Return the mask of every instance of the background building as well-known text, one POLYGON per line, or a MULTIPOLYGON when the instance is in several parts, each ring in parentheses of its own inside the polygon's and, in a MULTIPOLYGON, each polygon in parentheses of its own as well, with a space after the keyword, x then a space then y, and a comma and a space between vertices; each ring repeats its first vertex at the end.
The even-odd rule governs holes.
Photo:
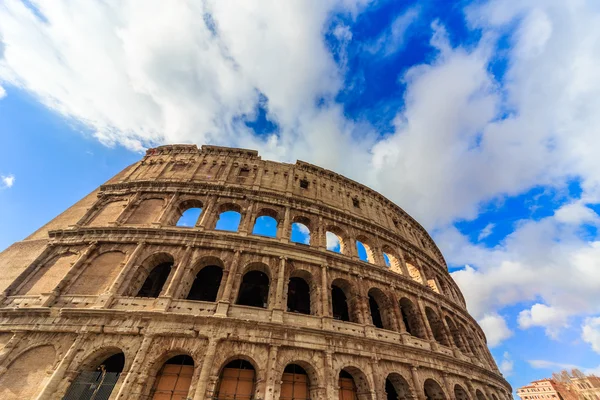
POLYGON ((1 252, 0 395, 1 399, 234 399, 443 399, 504 400, 510 398, 511 388, 502 377, 487 348, 484 333, 466 310, 463 296, 449 274, 442 255, 425 230, 404 211, 373 190, 330 171, 302 162, 286 164, 261 160, 256 151, 209 146, 175 145, 148 150, 145 156, 26 239, 1 252), (271 232, 254 230, 259 220, 271 221, 271 232), (296 229, 306 233, 309 240, 298 242, 293 238, 296 229))
POLYGON ((600 400, 600 377, 593 375, 586 375, 574 368, 570 373, 564 370, 559 373, 554 373, 552 379, 544 379, 532 382, 531 384, 520 388, 516 391, 522 400, 545 399, 557 398, 567 400, 600 400))

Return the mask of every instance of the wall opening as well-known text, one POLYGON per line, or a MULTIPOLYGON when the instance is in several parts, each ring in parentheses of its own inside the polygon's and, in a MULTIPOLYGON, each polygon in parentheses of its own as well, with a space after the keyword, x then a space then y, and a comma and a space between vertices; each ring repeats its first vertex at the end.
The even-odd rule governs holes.
POLYGON ((386 400, 406 400, 414 398, 411 394, 410 387, 407 382, 402 376, 397 373, 392 373, 387 376, 385 387, 386 393, 386 400))
POLYGON ((269 277, 263 272, 254 270, 246 273, 243 278, 240 288, 238 297, 237 304, 241 305, 264 308, 267 308, 269 289, 269 277))
POLYGON ((386 379, 385 387, 386 393, 386 399, 389 400, 399 400, 400 398, 393 384, 390 380, 390 378, 386 379))
POLYGON ((223 369, 220 375, 215 400, 253 400, 256 381, 256 374, 253 366, 247 361, 239 359, 227 364, 223 369))
POLYGON ((310 396, 308 375, 303 368, 296 364, 290 364, 285 367, 282 379, 280 397, 281 400, 310 400, 310 396))
POLYGON ((194 361, 190 356, 184 355, 179 355, 169 359, 164 363, 155 380, 150 397, 151 400, 176 400, 187 399, 190 386, 194 370, 194 361))
POLYGON ((339 376, 338 382, 339 392, 339 400, 358 400, 357 393, 357 388, 354 380, 351 374, 344 370, 341 370, 339 376))
POLYGON ((427 400, 446 400, 446 396, 445 396, 443 391, 438 383, 431 379, 427 379, 424 384, 424 393, 427 400))
POLYGON ((413 280, 422 284, 424 284, 422 276, 418 268, 416 266, 415 268, 415 263, 412 259, 408 258, 405 261, 408 271, 410 276, 413 280))
POLYGON ((350 321, 348 304, 346 296, 343 290, 339 287, 335 285, 332 285, 332 310, 333 318, 338 320, 345 321, 350 321))
POLYGON ((454 388, 454 395, 456 399, 457 400, 470 400, 468 395, 466 391, 461 386, 457 384, 454 388))
POLYGON ((175 226, 182 227, 195 227, 202 212, 202 208, 197 207, 189 208, 182 212, 175 226))
POLYGON ((233 210, 228 210, 230 211, 225 211, 219 214, 219 217, 215 229, 217 230, 237 232, 238 231, 241 219, 241 213, 233 210))
POLYGON ((299 222, 292 223, 291 236, 290 238, 291 242, 304 244, 309 245, 310 243, 310 237, 311 233, 310 230, 306 224, 299 222))
POLYGON ((326 246, 327 250, 337 253, 344 254, 344 243, 341 236, 335 233, 330 231, 326 231, 326 246))
POLYGON ((222 278, 223 272, 221 267, 214 265, 210 265, 201 269, 197 274, 186 298, 188 300, 214 302, 216 301, 222 278))
POLYGON ((373 295, 369 294, 368 299, 369 297, 369 303, 370 311, 372 322, 375 327, 383 329, 384 325, 382 319, 379 305, 377 301, 374 297, 373 295))
POLYGON ((273 216, 263 215, 256 218, 252 233, 253 235, 257 235, 271 237, 277 237, 277 228, 278 224, 276 219, 273 216))
POLYGON ((105 359, 94 368, 86 370, 80 372, 76 378, 71 384, 63 399, 94 400, 108 399, 114 388, 124 367, 125 361, 124 353, 120 352, 105 359))
POLYGON ((410 335, 424 339, 425 337, 423 330, 421 326, 420 319, 419 315, 414 305, 410 300, 406 298, 402 298, 399 302, 403 323, 404 323, 406 330, 410 335))
POLYGON ((299 277, 292 277, 289 281, 288 286, 287 309, 288 312, 295 312, 303 314, 310 314, 310 286, 305 280, 299 277))
POLYGON ((481 392, 482 391, 478 389, 477 391, 476 389, 476 394, 477 400, 487 400, 486 396, 481 392))
POLYGON ((390 270, 399 274, 403 274, 403 273, 400 262, 397 256, 388 249, 387 250, 384 246, 383 256, 386 266, 390 268, 390 270))
POLYGON ((135 297, 144 297, 157 298, 160 294, 167 279, 171 271, 173 264, 172 262, 165 262, 155 266, 147 277, 142 286, 138 292, 135 297))
POLYGON ((457 328, 453 321, 450 317, 446 316, 445 319, 447 325, 450 331, 454 344, 461 352, 466 353, 466 349, 461 339, 459 330, 457 328))
POLYGON ((425 309, 427 318, 435 340, 442 345, 449 346, 449 343, 446 336, 444 332, 444 328, 443 323, 436 313, 430 308, 426 307, 425 309))
POLYGON ((356 240, 356 246, 359 259, 366 262, 370 262, 367 247, 363 242, 356 240))

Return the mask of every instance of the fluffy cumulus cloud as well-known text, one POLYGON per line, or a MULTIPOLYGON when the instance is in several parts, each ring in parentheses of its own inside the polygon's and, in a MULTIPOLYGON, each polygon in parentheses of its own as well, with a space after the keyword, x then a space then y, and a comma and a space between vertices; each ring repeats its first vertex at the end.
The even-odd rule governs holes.
POLYGON ((499 368, 502 373, 505 377, 507 377, 513 374, 514 366, 514 362, 508 352, 504 352, 503 357, 500 363, 499 368))
MULTIPOLYGON (((464 290, 471 311, 482 323, 491 343, 498 343, 511 334, 499 312, 504 306, 527 303, 518 318, 519 328, 543 327, 553 337, 575 316, 595 317, 600 314, 600 242, 581 233, 584 226, 598 227, 598 217, 589 204, 600 204, 600 137, 596 132, 600 122, 600 44, 600 9, 592 0, 490 0, 475 3, 464 10, 469 29, 482 37, 466 46, 455 44, 440 21, 431 21, 429 46, 436 53, 401 74, 398 81, 405 89, 390 132, 381 137, 370 124, 349 118, 337 96, 343 88, 349 54, 344 51, 353 38, 352 21, 364 11, 366 0, 240 2, 234 8, 226 1, 168 3, 150 0, 141 7, 137 2, 5 1, 0 6, 0 85, 27 90, 51 109, 88 127, 97 139, 108 145, 118 144, 138 150, 151 145, 174 142, 209 143, 257 148, 265 158, 288 161, 300 158, 343 173, 380 191, 402 206, 435 234, 450 263, 466 267, 453 275, 464 290), (518 221, 513 232, 494 247, 473 243, 453 225, 455 221, 476 218, 483 204, 544 186, 563 191, 572 179, 579 181, 583 194, 542 219, 518 221), (246 122, 255 120, 262 107, 275 129, 257 134, 246 122), (337 43, 337 60, 323 38, 329 28, 337 43), (343 22, 332 23, 332 15, 344 15, 343 22), (507 66, 499 75, 494 66, 499 64, 507 66)), ((405 46, 413 22, 423 16, 416 7, 400 15, 370 45, 371 50, 385 57, 405 46)), ((595 344, 593 318, 582 328, 587 341, 595 344)), ((491 224, 481 232, 480 241, 498 230, 491 224)))
POLYGON ((10 188, 14 185, 15 179, 14 175, 5 175, 7 176, 2 175, 1 177, 0 175, 0 188, 10 188))
POLYGON ((587 318, 584 323, 582 327, 582 337, 584 341, 590 344, 592 348, 595 352, 600 354, 600 316, 595 318, 587 318))

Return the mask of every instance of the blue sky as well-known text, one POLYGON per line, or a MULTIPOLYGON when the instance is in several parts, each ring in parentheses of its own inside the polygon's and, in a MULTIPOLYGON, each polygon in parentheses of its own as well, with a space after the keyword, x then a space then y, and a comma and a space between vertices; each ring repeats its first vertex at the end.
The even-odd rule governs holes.
MULTIPOLYGON (((0 135, 3 150, 0 167, 0 249, 20 240, 141 156, 144 148, 165 143, 206 143, 258 149, 263 158, 289 162, 300 159, 329 168, 375 188, 405 209, 427 228, 441 248, 473 314, 485 330, 497 362, 514 388, 567 366, 600 371, 600 157, 596 156, 600 145, 600 75, 600 5, 593 0, 363 1, 240 2, 234 11, 223 2, 143 2, 48 2, 6 0, 0 6, 0 135)), ((303 229, 294 228, 293 238, 304 241, 303 229)))

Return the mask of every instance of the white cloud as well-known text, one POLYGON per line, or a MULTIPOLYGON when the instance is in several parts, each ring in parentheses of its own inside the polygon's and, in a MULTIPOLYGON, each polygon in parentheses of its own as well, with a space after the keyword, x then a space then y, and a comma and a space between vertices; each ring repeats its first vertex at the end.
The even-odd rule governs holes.
POLYGON ((481 318, 477 321, 486 334, 487 342, 490 347, 495 347, 505 340, 513 335, 513 333, 508 327, 504 318, 497 314, 486 314, 481 318))
POLYGON ((326 232, 326 246, 328 250, 333 250, 339 247, 340 245, 340 240, 338 236, 331 232, 326 232))
POLYGON ((1 85, 0 88, 0 99, 4 98, 6 96, 6 92, 4 88, 1 85))
POLYGON ((375 40, 366 46, 366 50, 371 53, 378 53, 382 56, 389 56, 404 47, 409 31, 409 27, 417 20, 420 14, 420 11, 418 7, 411 7, 402 14, 395 18, 389 27, 375 40))
POLYGON ((512 375, 514 371, 514 363, 508 352, 504 352, 503 357, 499 365, 499 368, 502 373, 505 377, 512 375))
POLYGON ((570 364, 560 363, 551 361, 543 360, 528 360, 528 363, 534 368, 539 369, 562 370, 566 370, 577 369, 584 370, 586 369, 576 365, 570 364))
POLYGON ((590 344, 592 348, 596 353, 600 353, 600 317, 593 318, 587 318, 582 326, 582 339, 586 342, 590 344))
POLYGON ((546 327, 546 333, 551 337, 555 339, 560 329, 566 327, 568 314, 566 311, 556 307, 550 307, 546 305, 537 303, 532 306, 529 310, 524 310, 519 313, 518 319, 519 327, 523 329, 527 329, 536 326, 546 327))
POLYGON ((495 229, 495 224, 493 223, 488 223, 481 231, 479 235, 478 236, 478 241, 480 241, 485 238, 492 234, 494 227, 495 229))
POLYGON ((0 187, 9 188, 10 188, 14 185, 15 179, 14 175, 10 174, 12 175, 0 176, 0 187))

